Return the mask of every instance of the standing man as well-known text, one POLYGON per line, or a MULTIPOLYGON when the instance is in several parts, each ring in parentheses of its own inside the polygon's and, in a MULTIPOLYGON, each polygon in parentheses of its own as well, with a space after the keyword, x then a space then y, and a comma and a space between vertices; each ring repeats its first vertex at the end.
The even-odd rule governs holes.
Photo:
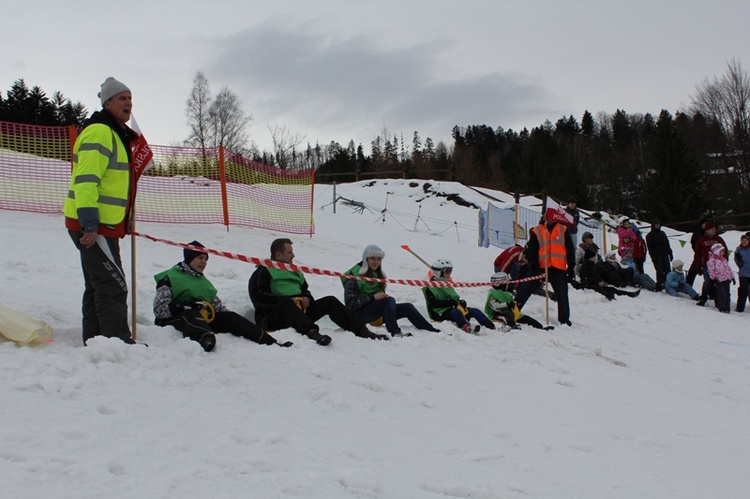
POLYGON ((565 210, 573 219, 573 224, 566 226, 568 234, 572 241, 574 246, 576 242, 578 225, 580 221, 580 212, 577 208, 577 201, 575 197, 571 196, 568 199, 567 207, 566 205, 565 210))
POLYGON ((666 275, 671 271, 671 262, 673 259, 673 253, 666 233, 661 230, 661 223, 659 219, 653 219, 651 225, 651 229, 646 236, 646 242, 649 254, 651 255, 652 262, 656 271, 656 290, 661 291, 664 287, 666 280, 666 275))
MULTIPOLYGON (((259 266, 249 280, 248 289, 251 300, 255 308, 255 323, 266 331, 292 327, 298 332, 324 346, 330 344, 331 340, 330 336, 320 333, 319 327, 315 322, 327 315, 336 325, 363 338, 388 340, 388 336, 371 333, 364 323, 354 318, 349 310, 335 296, 328 296, 315 300, 308 289, 308 285, 302 272, 259 266)), ((271 260, 291 265, 295 256, 291 240, 284 238, 273 240, 271 247, 271 260)))
POLYGON ((84 346, 90 338, 100 335, 119 338, 129 344, 134 344, 127 320, 127 285, 120 257, 119 239, 134 230, 132 214, 135 192, 135 176, 132 162, 130 144, 138 135, 126 125, 131 116, 132 96, 129 87, 110 76, 102 85, 99 95, 103 109, 94 113, 86 123, 74 146, 72 176, 69 190, 63 209, 67 230, 80 254, 84 281, 82 335, 84 346))
POLYGON ((575 256, 575 251, 572 241, 567 235, 565 226, 554 221, 542 219, 539 225, 531 230, 531 234, 525 250, 526 257, 535 275, 540 274, 542 270, 546 270, 548 278, 556 297, 559 323, 571 326, 568 293, 568 281, 574 276, 575 256))

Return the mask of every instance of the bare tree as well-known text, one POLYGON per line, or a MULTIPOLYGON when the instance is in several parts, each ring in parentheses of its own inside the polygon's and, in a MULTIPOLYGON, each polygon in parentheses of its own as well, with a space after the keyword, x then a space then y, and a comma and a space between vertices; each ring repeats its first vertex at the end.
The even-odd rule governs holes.
POLYGON ((727 72, 720 78, 714 77, 712 81, 706 78, 696 87, 696 93, 692 101, 692 112, 698 112, 707 118, 720 124, 730 148, 725 154, 728 163, 735 167, 735 171, 739 176, 740 182, 746 190, 750 188, 750 180, 748 176, 750 172, 750 75, 743 69, 740 61, 733 59, 727 63, 727 72))
POLYGON ((750 134, 750 75, 742 69, 741 61, 733 59, 727 63, 727 70, 721 79, 714 77, 711 82, 707 77, 696 88, 696 95, 693 99, 693 110, 718 121, 729 135, 736 140, 745 140, 750 134))
POLYGON ((245 129, 246 125, 253 120, 252 116, 246 116, 243 111, 239 99, 235 93, 224 87, 211 104, 208 110, 211 126, 213 145, 217 146, 221 145, 230 150, 242 155, 245 151, 248 138, 245 129))
POLYGON ((271 134, 275 159, 278 167, 284 169, 297 168, 294 160, 296 149, 304 140, 306 136, 298 133, 292 134, 285 126, 277 124, 273 126, 269 124, 268 129, 271 134))
POLYGON ((202 72, 198 72, 194 78, 193 83, 193 87, 187 103, 186 113, 187 121, 191 131, 190 136, 185 140, 185 144, 203 149, 210 146, 210 132, 211 124, 208 111, 211 103, 211 97, 208 81, 202 72))

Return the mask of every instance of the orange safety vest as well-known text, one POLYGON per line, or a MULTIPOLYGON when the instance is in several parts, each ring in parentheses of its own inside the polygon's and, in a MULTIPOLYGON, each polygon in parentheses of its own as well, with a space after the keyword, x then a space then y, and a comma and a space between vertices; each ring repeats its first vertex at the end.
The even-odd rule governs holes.
POLYGON ((539 264, 541 268, 546 269, 550 266, 564 271, 567 271, 567 256, 565 244, 565 227, 558 222, 550 233, 545 225, 541 225, 531 230, 536 233, 539 244, 539 264))

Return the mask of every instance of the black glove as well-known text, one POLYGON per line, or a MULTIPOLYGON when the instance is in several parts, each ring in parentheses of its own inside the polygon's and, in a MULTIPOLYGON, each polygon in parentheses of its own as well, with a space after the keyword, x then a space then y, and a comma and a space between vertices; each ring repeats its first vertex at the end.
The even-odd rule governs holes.
POLYGON ((287 348, 292 346, 294 344, 290 341, 287 341, 283 343, 277 343, 280 347, 284 347, 287 348))
POLYGON ((179 315, 183 313, 185 309, 185 307, 182 303, 174 302, 176 301, 172 301, 168 304, 170 313, 173 317, 179 315))
POLYGON ((684 284, 683 282, 679 282, 677 286, 678 289, 680 290, 684 289, 684 284))
POLYGON ((458 306, 459 302, 458 300, 454 299, 449 299, 450 305, 451 307, 455 308, 458 306))
POLYGON ((206 303, 200 300, 196 300, 196 301, 191 302, 187 302, 183 305, 187 308, 191 308, 195 310, 200 310, 206 308, 206 303))
POLYGON ((465 300, 459 300, 459 302, 458 302, 462 307, 466 308, 467 306, 467 304, 465 300))

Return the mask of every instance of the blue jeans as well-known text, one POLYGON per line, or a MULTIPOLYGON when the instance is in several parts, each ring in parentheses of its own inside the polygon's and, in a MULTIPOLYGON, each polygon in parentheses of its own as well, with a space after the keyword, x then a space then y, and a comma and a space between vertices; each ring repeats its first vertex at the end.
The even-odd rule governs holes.
POLYGON ((391 296, 378 300, 374 300, 363 307, 353 312, 354 316, 361 321, 367 323, 373 322, 382 317, 387 329, 390 334, 397 334, 401 332, 400 328, 397 323, 397 319, 406 318, 418 329, 438 332, 439 330, 431 325, 429 321, 422 316, 412 303, 397 303, 395 299, 391 296))
POLYGON ((455 323, 460 328, 468 323, 469 319, 473 318, 483 326, 492 329, 496 328, 494 324, 483 312, 476 308, 468 307, 466 316, 458 309, 452 308, 447 310, 440 316, 441 320, 449 320, 455 323))
POLYGON ((693 299, 697 298, 699 295, 689 284, 685 283, 682 289, 677 289, 669 287, 670 288, 666 288, 666 292, 671 296, 677 297, 679 293, 684 293, 688 295, 693 299))

